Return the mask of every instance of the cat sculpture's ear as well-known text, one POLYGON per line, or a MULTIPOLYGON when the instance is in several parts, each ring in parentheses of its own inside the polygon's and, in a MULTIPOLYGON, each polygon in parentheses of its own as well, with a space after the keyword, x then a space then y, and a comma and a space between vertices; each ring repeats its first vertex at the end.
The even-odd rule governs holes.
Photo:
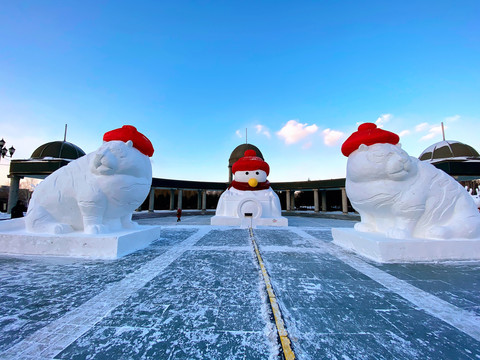
POLYGON ((402 147, 401 143, 399 143, 395 145, 399 147, 399 148, 403 148, 402 147))
POLYGON ((133 142, 130 140, 129 139, 126 143, 127 146, 129 147, 133 147, 133 142))
POLYGON ((368 150, 368 146, 364 144, 361 144, 358 149, 360 151, 366 151, 368 150))

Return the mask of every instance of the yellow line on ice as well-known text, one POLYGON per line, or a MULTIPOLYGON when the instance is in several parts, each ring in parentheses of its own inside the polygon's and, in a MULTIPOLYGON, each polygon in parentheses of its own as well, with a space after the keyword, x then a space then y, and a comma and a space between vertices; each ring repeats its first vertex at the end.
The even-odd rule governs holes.
POLYGON ((287 360, 291 360, 295 359, 295 355, 291 347, 291 342, 288 336, 287 330, 285 329, 285 325, 271 284, 270 279, 265 267, 256 242, 254 237, 252 228, 249 228, 251 240, 260 266, 266 287, 277 330, 281 343, 285 359, 287 360))

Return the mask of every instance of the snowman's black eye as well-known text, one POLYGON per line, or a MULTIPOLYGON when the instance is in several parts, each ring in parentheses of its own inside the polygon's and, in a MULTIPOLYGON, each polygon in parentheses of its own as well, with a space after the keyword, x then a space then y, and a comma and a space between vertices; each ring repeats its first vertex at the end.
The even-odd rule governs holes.
POLYGON ((256 175, 259 175, 259 172, 257 170, 256 175))
POLYGON ((244 173, 247 175, 250 173, 248 172, 244 173))

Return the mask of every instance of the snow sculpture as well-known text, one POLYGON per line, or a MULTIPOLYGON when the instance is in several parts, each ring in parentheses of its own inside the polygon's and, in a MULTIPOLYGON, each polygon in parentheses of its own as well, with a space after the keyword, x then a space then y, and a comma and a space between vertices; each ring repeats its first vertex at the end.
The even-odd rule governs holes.
POLYGON ((288 220, 281 216, 281 207, 279 199, 277 195, 271 188, 267 178, 269 174, 269 165, 259 157, 257 157, 255 150, 247 150, 242 158, 233 164, 232 171, 234 175, 234 179, 229 187, 221 196, 217 205, 216 214, 211 220, 211 225, 242 225, 242 227, 255 227, 256 225, 273 226, 288 226, 288 220))
POLYGON ((360 214, 362 222, 355 224, 355 230, 362 232, 382 233, 388 238, 400 239, 415 238, 438 239, 467 239, 480 238, 480 216, 472 198, 459 183, 444 172, 427 163, 410 156, 400 147, 399 138, 396 134, 378 128, 372 123, 366 123, 359 126, 357 131, 350 136, 342 146, 342 153, 348 157, 347 165, 346 190, 352 205, 360 214))
POLYGON ((149 157, 153 155, 154 150, 150 141, 133 126, 126 125, 121 128, 105 133, 103 138, 104 142, 99 149, 72 162, 54 172, 38 185, 33 194, 25 220, 26 229, 30 232, 63 234, 75 231, 82 231, 88 234, 106 233, 126 229, 134 228, 138 225, 131 220, 132 212, 140 206, 149 193, 152 179, 152 171, 149 157))

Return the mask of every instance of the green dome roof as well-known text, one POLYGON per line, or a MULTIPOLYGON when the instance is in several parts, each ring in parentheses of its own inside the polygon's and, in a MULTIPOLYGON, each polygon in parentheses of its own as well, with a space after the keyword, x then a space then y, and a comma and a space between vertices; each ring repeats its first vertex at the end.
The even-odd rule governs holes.
POLYGON ((253 150, 255 151, 257 156, 264 160, 263 154, 261 152, 257 147, 251 144, 242 144, 238 146, 233 150, 229 159, 229 167, 233 166, 234 163, 242 157, 243 157, 246 150, 253 150))
POLYGON ((75 145, 69 142, 63 141, 55 141, 44 144, 39 147, 32 153, 31 158, 34 159, 55 158, 56 159, 71 159, 73 160, 85 155, 85 153, 82 149, 75 145))
POLYGON ((420 160, 434 162, 438 161, 451 159, 472 158, 479 158, 479 153, 472 147, 466 144, 456 141, 449 140, 445 140, 434 144, 425 149, 419 157, 420 160))

